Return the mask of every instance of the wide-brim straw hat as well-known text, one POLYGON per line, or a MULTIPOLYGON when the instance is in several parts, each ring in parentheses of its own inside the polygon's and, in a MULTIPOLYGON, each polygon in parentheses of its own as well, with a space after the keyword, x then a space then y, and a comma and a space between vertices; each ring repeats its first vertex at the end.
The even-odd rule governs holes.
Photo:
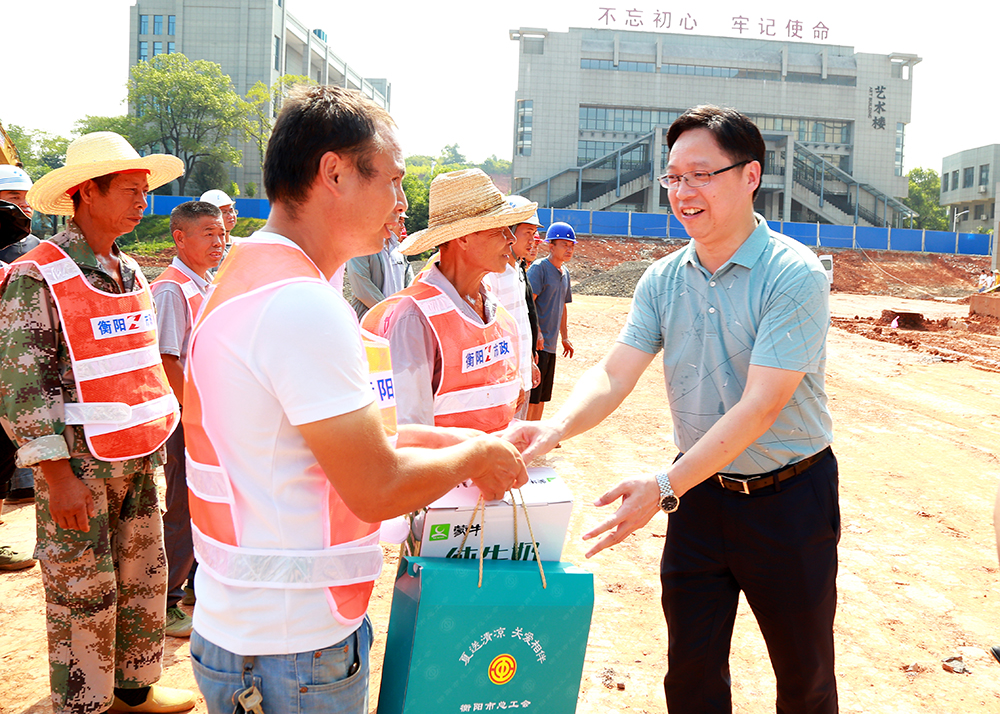
POLYGON ((429 195, 429 215, 428 228, 408 236, 400 245, 400 252, 406 255, 418 254, 454 239, 480 231, 526 222, 536 212, 537 204, 532 202, 522 207, 513 207, 485 173, 479 169, 467 169, 440 174, 431 183, 429 195))
POLYGON ((184 165, 181 159, 167 154, 154 154, 142 157, 120 134, 112 132, 94 132, 74 140, 68 147, 65 165, 47 174, 34 183, 27 195, 27 200, 34 210, 51 215, 71 215, 75 212, 71 197, 68 192, 88 180, 112 173, 140 170, 148 171, 149 190, 153 190, 181 176, 184 172, 184 165))

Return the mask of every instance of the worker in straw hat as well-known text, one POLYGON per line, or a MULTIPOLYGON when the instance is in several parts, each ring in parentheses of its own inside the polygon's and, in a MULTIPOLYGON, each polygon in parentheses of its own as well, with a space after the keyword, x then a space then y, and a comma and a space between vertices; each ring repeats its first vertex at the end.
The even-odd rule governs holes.
POLYGON ((33 467, 36 486, 37 551, 45 590, 53 712, 178 712, 194 707, 193 693, 156 686, 161 670, 165 608, 165 572, 160 514, 153 470, 162 463, 161 448, 179 420, 178 406, 159 359, 152 296, 138 264, 119 250, 115 239, 135 229, 147 205, 147 192, 183 174, 182 160, 162 153, 141 157, 123 137, 107 131, 81 136, 68 146, 66 164, 37 181, 27 195, 31 206, 46 214, 72 216, 65 229, 12 264, 0 303, 0 321, 7 327, 0 339, 0 378, 3 412, 13 426, 20 464, 33 467))
POLYGON ((365 328, 389 339, 392 354, 398 423, 476 428, 491 433, 505 428, 513 416, 521 391, 518 358, 518 334, 515 321, 482 282, 487 273, 502 273, 506 269, 515 239, 510 227, 530 220, 536 211, 537 203, 512 206, 483 171, 474 169, 444 173, 435 178, 430 187, 429 227, 408 237, 399 248, 404 255, 414 255, 440 246, 439 258, 414 284, 374 307, 364 318, 365 328))

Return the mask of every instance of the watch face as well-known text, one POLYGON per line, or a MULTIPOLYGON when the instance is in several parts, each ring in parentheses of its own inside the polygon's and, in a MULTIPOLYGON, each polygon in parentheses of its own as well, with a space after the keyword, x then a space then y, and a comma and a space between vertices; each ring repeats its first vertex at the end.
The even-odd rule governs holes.
POLYGON ((660 504, 661 510, 667 513, 675 512, 679 506, 679 498, 673 495, 672 495, 662 497, 660 504))

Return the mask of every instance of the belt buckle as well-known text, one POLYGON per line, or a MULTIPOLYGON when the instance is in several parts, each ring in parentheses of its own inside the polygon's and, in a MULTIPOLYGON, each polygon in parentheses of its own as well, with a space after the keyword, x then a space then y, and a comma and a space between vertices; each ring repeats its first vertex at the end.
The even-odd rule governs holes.
POLYGON ((749 495, 750 493, 749 484, 749 480, 738 479, 729 477, 721 473, 716 473, 715 475, 720 485, 727 490, 734 490, 727 487, 727 482, 737 483, 741 484, 741 489, 744 494, 749 495))

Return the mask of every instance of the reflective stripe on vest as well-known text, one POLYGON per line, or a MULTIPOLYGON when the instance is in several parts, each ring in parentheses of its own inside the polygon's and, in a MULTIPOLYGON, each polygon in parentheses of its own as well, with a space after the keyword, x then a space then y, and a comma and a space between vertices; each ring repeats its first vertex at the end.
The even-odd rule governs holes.
POLYGON ((193 326, 198 316, 204 297, 193 279, 171 264, 151 285, 159 283, 173 283, 179 286, 184 296, 188 309, 188 324, 193 326))
MULTIPOLYGON (((216 278, 191 337, 186 378, 184 419, 188 490, 195 550, 199 563, 218 580, 231 586, 298 589, 326 588, 331 611, 338 622, 350 626, 360 623, 366 614, 371 591, 383 565, 382 550, 378 543, 379 525, 366 523, 352 514, 316 464, 309 473, 323 482, 327 499, 316 503, 317 509, 326 509, 322 519, 329 524, 329 547, 317 550, 259 549, 242 545, 242 520, 235 494, 238 487, 227 473, 207 435, 199 389, 199 369, 195 348, 201 329, 212 319, 223 319, 226 312, 240 307, 241 299, 296 282, 318 282, 328 286, 321 273, 301 250, 279 243, 256 240, 234 245, 216 278)), ((386 433, 394 441, 396 433, 395 406, 387 341, 362 333, 371 377, 386 433)))
POLYGON ((430 324, 442 361, 441 379, 434 397, 434 417, 436 425, 475 428, 488 432, 503 430, 512 418, 521 387, 516 348, 517 327, 513 318, 499 303, 493 320, 486 325, 472 321, 461 313, 450 298, 438 288, 421 281, 376 305, 364 316, 363 325, 376 334, 386 336, 391 316, 402 300, 412 300, 430 324))
POLYGON ((170 388, 159 355, 151 292, 140 270, 135 274, 141 290, 117 295, 99 290, 88 282, 77 264, 59 247, 46 240, 14 262, 30 263, 38 268, 50 290, 57 309, 70 356, 79 403, 65 403, 65 424, 81 425, 90 451, 98 460, 113 461, 142 457, 160 449, 180 419, 177 401, 170 388))

